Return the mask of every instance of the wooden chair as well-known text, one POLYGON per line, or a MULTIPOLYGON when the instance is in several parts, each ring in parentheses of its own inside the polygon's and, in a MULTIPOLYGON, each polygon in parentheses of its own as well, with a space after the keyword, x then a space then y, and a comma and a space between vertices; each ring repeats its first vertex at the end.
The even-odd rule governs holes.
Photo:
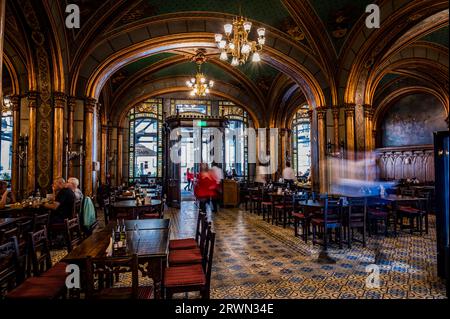
POLYGON ((150 299, 153 291, 152 287, 146 286, 139 287, 138 260, 137 254, 133 254, 132 256, 120 257, 113 257, 93 258, 88 256, 86 263, 86 299, 150 299), (123 274, 131 274, 131 287, 114 287, 114 278, 120 277, 123 274))
POLYGON ((50 215, 49 213, 45 213, 43 214, 35 214, 33 218, 33 232, 39 231, 40 230, 44 228, 48 229, 50 222, 50 215))
POLYGON ((277 204, 274 204, 273 208, 274 212, 273 214, 276 218, 276 222, 277 226, 280 220, 282 220, 283 226, 285 228, 287 224, 290 224, 291 217, 290 215, 293 209, 294 201, 294 195, 292 194, 285 193, 282 198, 281 202, 277 204))
POLYGON ((78 214, 75 218, 71 219, 65 219, 64 223, 65 223, 66 238, 67 248, 68 254, 84 240, 80 225, 79 220, 78 214))
POLYGON ((331 240, 331 234, 328 233, 334 230, 336 239, 339 235, 339 248, 342 248, 343 237, 342 224, 341 204, 340 201, 326 198, 325 201, 325 205, 321 215, 312 217, 311 221, 313 237, 313 245, 318 244, 322 244, 326 248, 328 247, 329 239, 328 240, 329 234, 331 240), (317 241, 317 234, 318 230, 322 232, 323 238, 322 242, 317 241))
POLYGON ((175 250, 192 249, 198 247, 199 247, 200 244, 201 230, 207 226, 207 218, 205 213, 199 211, 198 215, 195 236, 195 238, 190 238, 170 240, 169 245, 169 250, 175 250))
POLYGON ((30 252, 34 276, 27 279, 19 286, 5 296, 10 299, 50 299, 65 298, 67 291, 65 281, 67 275, 65 271, 67 265, 64 263, 59 263, 52 267, 51 259, 47 234, 47 230, 46 228, 34 233, 30 233, 30 252))
POLYGON ((396 221, 400 223, 400 229, 409 229, 411 234, 415 232, 419 232, 421 236, 424 231, 428 235, 429 228, 428 213, 425 208, 425 201, 421 200, 417 200, 397 206, 397 217, 396 221), (409 222, 408 226, 404 224, 403 221, 406 218, 409 222), (425 229, 423 228, 425 223, 425 229))
POLYGON ((202 264, 205 258, 204 251, 206 243, 206 239, 211 231, 211 222, 209 222, 205 228, 205 226, 201 228, 200 241, 199 246, 191 249, 173 250, 169 252, 168 262, 170 267, 178 266, 182 266, 194 264, 202 264))
POLYGON ((0 242, 1 244, 9 242, 12 237, 14 237, 19 238, 20 234, 18 225, 13 227, 8 229, 4 229, 0 230, 0 242))
POLYGON ((352 241, 361 242, 364 248, 366 245, 366 227, 367 205, 367 198, 348 198, 348 210, 344 220, 344 227, 346 230, 346 236, 348 247, 351 248, 352 241), (354 231, 355 229, 361 232, 362 240, 356 239, 354 236, 354 231))
POLYGON ((263 218, 263 220, 265 220, 267 214, 267 222, 270 222, 270 217, 272 213, 273 208, 273 204, 271 196, 270 197, 269 192, 268 190, 263 188, 261 191, 261 201, 260 206, 261 204, 261 210, 263 218))
POLYGON ((367 214, 368 224, 368 234, 370 237, 373 233, 377 234, 380 226, 384 228, 384 235, 387 236, 390 224, 390 219, 391 221, 389 210, 387 206, 386 202, 375 199, 369 199, 368 202, 367 214))
POLYGON ((16 237, 12 237, 9 241, 5 243, 0 245, 0 297, 5 296, 8 292, 12 290, 19 285, 20 285, 24 277, 20 263, 19 256, 19 249, 17 239, 16 237))
POLYGON ((294 227, 294 235, 297 237, 299 234, 299 226, 301 226, 302 230, 301 238, 307 243, 307 239, 309 234, 309 221, 306 212, 301 209, 300 202, 302 201, 306 202, 308 199, 308 195, 307 193, 303 193, 303 194, 299 196, 297 194, 294 198, 294 206, 293 210, 291 214, 293 219, 294 227))
POLYGON ((163 283, 163 288, 167 299, 172 299, 173 293, 183 293, 195 291, 199 291, 203 299, 210 299, 210 283, 214 251, 215 241, 215 232, 209 231, 206 239, 204 253, 205 258, 203 264, 197 264, 188 266, 174 267, 169 267, 165 269, 163 283))
POLYGON ((104 197, 106 198, 103 198, 101 207, 103 211, 104 216, 104 220, 105 226, 108 225, 109 222, 111 217, 111 205, 110 198, 108 197, 104 197))

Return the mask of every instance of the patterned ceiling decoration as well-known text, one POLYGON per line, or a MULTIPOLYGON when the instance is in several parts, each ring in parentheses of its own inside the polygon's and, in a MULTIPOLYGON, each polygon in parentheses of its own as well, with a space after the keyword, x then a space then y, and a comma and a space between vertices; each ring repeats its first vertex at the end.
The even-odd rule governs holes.
POLYGON ((331 1, 315 0, 310 0, 313 7, 319 17, 324 23, 327 29, 335 47, 338 52, 356 21, 365 13, 366 6, 374 2, 373 0, 362 0, 358 1, 350 0, 335 0, 331 1))

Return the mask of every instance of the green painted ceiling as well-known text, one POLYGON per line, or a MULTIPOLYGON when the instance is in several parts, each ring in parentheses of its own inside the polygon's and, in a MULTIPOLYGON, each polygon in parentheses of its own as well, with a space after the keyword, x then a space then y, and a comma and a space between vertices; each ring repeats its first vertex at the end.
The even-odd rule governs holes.
POLYGON ((448 47, 449 45, 449 25, 445 27, 440 29, 422 38, 421 40, 435 43, 448 47))
POLYGON ((374 2, 373 0, 310 0, 310 2, 317 14, 324 23, 329 33, 335 47, 338 53, 341 48, 352 27, 355 23, 365 12, 366 6, 374 2))
POLYGON ((183 0, 147 0, 147 3, 152 6, 156 15, 178 12, 193 11, 202 11, 227 13, 235 15, 239 14, 241 8, 242 15, 250 19, 262 22, 275 27, 278 27, 282 24, 283 20, 289 17, 289 13, 282 4, 280 0, 247 0, 235 1, 213 0, 191 0, 187 1, 183 0))
POLYGON ((175 56, 176 54, 166 52, 168 53, 161 53, 150 56, 139 60, 126 66, 121 70, 123 70, 128 74, 133 74, 159 61, 175 56))
POLYGON ((391 81, 400 77, 400 75, 392 73, 388 73, 382 78, 378 85, 378 88, 380 88, 384 85, 391 81))

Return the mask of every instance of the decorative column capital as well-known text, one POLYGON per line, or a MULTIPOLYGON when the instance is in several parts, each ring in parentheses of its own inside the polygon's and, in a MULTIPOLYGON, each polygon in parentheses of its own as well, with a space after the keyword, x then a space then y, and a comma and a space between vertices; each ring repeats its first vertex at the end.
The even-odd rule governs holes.
POLYGON ((353 117, 354 115, 356 104, 352 103, 349 103, 344 105, 344 109, 346 117, 353 117))
POLYGON ((65 94, 61 92, 54 92, 54 108, 65 108, 67 102, 67 98, 66 94, 65 94))
POLYGON ((68 96, 67 99, 67 103, 69 112, 74 112, 76 104, 76 97, 74 96, 68 96))
POLYGON ((365 104, 364 106, 363 104, 364 112, 364 117, 369 118, 367 119, 372 120, 374 115, 374 110, 372 106, 370 105, 365 104))
POLYGON ((327 107, 319 107, 316 109, 317 113, 318 119, 321 120, 325 119, 327 111, 327 107))
POLYGON ((20 97, 17 95, 13 95, 9 97, 11 104, 11 109, 13 112, 17 112, 20 111, 20 97))
POLYGON ((340 108, 336 106, 337 107, 332 107, 331 110, 332 108, 333 119, 339 119, 340 112, 340 108))
POLYGON ((86 98, 85 101, 85 113, 94 113, 96 107, 97 101, 96 99, 90 98, 86 98))
POLYGON ((28 106, 31 108, 35 108, 37 107, 37 103, 39 95, 39 92, 35 91, 30 91, 27 96, 28 100, 28 106))

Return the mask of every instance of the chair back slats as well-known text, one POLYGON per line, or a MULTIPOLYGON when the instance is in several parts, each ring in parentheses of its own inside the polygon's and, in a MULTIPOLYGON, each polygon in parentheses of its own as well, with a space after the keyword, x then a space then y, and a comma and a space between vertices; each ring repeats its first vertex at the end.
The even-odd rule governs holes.
POLYGON ((119 257, 111 257, 93 258, 89 255, 86 261, 86 298, 88 299, 93 298, 96 293, 100 293, 103 288, 112 288, 115 278, 118 278, 122 274, 131 273, 131 287, 132 293, 131 297, 134 299, 138 299, 138 290, 139 286, 138 277, 138 258, 136 254, 131 255, 133 256, 119 257))
POLYGON ((21 272, 21 268, 19 260, 19 249, 17 239, 16 237, 12 237, 7 243, 0 245, 0 297, 5 295, 5 294, 13 289, 20 284, 23 279, 23 275, 21 272))
POLYGON ((348 219, 350 223, 357 221, 361 221, 365 222, 367 213, 367 198, 348 198, 348 219))
POLYGON ((74 217, 76 218, 70 219, 65 219, 64 224, 65 222, 66 237, 68 254, 83 241, 83 236, 80 225, 78 216, 74 217))
POLYGON ((19 238, 20 236, 20 231, 18 226, 15 226, 15 227, 3 230, 0 230, 0 243, 5 243, 7 242, 13 237, 19 238))
POLYGON ((206 215, 205 213, 200 211, 198 215, 196 229, 195 237, 195 241, 199 244, 200 244, 200 238, 202 233, 202 229, 205 227, 206 223, 206 215))
POLYGON ((43 214, 39 214, 41 215, 36 214, 34 215, 33 220, 33 231, 35 232, 41 230, 45 227, 47 229, 48 229, 50 222, 50 215, 47 213, 43 214))
POLYGON ((215 238, 216 234, 213 230, 212 232, 212 227, 211 223, 212 222, 208 223, 206 239, 204 249, 204 257, 203 268, 205 273, 207 289, 209 291, 210 287, 211 275, 212 271, 212 267, 214 255, 215 238))
POLYGON ((50 269, 52 266, 48 237, 47 229, 45 226, 43 229, 33 233, 29 233, 30 239, 30 251, 31 259, 33 267, 33 275, 38 276, 50 269))
POLYGON ((341 201, 327 198, 325 200, 325 205, 323 211, 323 215, 325 227, 331 226, 338 225, 341 223, 341 201))

